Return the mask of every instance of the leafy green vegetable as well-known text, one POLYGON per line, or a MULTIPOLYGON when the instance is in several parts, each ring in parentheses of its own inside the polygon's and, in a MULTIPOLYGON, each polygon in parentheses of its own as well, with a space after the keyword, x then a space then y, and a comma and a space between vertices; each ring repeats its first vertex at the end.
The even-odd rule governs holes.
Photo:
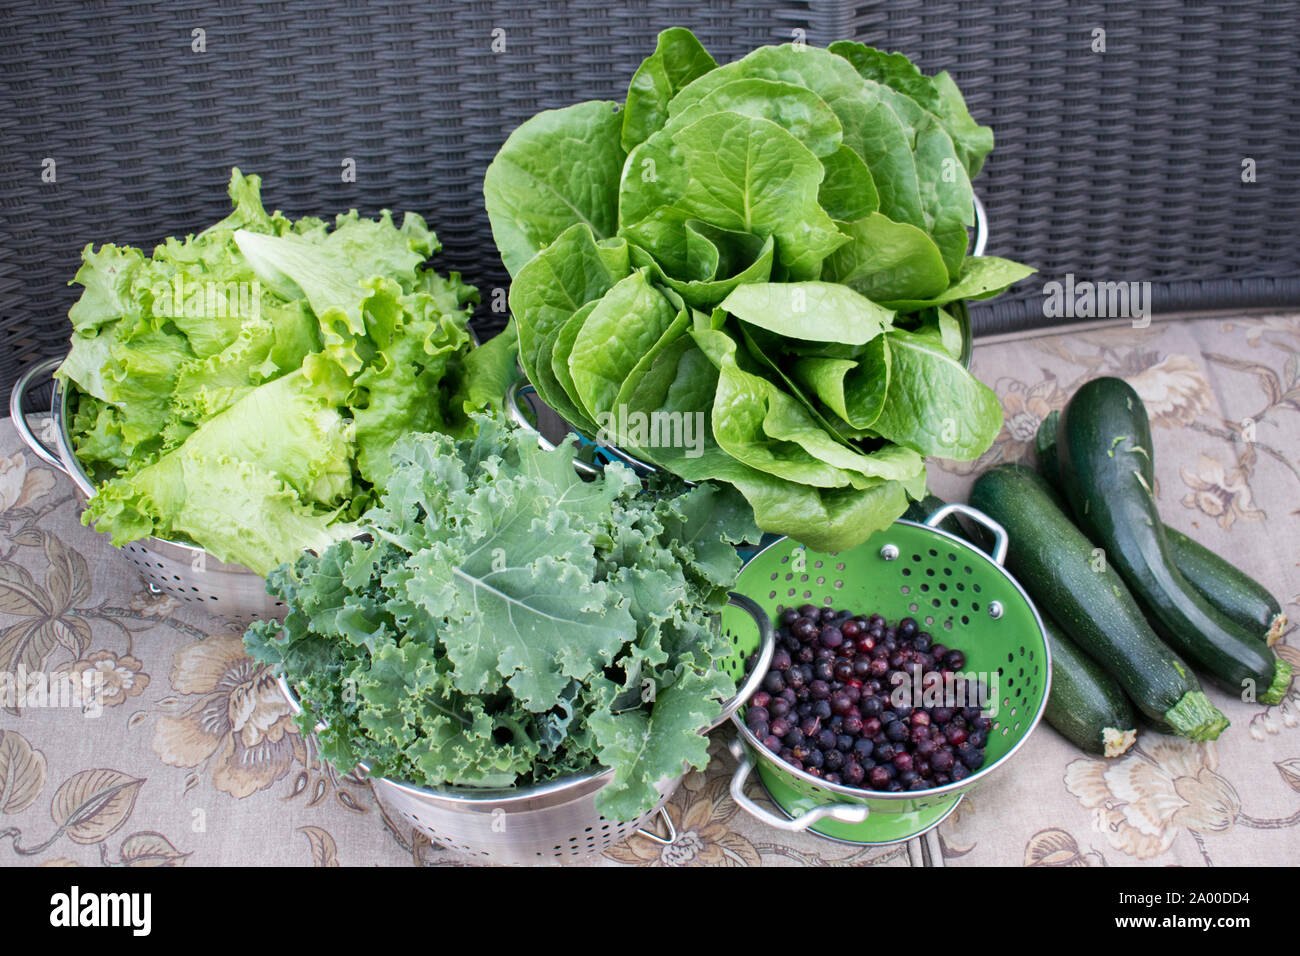
MULTIPOLYGON (((992 146, 992 132, 975 122, 948 74, 927 77, 904 57, 845 42, 823 49, 791 44, 759 48, 733 63, 718 66, 688 30, 666 30, 630 83, 620 126, 608 119, 613 105, 601 100, 537 115, 513 132, 488 170, 487 206, 502 257, 515 278, 510 298, 524 370, 543 400, 587 437, 598 437, 598 421, 670 420, 683 436, 694 422, 690 446, 629 424, 604 433, 628 452, 690 481, 728 481, 746 497, 761 527, 831 551, 852 547, 901 514, 908 494, 924 492, 924 455, 977 456, 992 442, 1000 423, 1000 408, 961 364, 962 331, 951 311, 962 301, 994 295, 1033 271, 1014 262, 966 255, 975 210, 971 182, 992 146)), ((104 442, 113 442, 112 424, 103 423, 104 442)))
POLYGON ((587 225, 598 240, 613 236, 617 227, 616 203, 619 178, 626 157, 620 142, 623 121, 614 102, 593 101, 539 114, 511 134, 484 177, 484 197, 496 244, 512 277, 539 251, 546 247, 575 222, 587 225))
POLYGON ((399 436, 414 431, 469 432, 468 413, 500 398, 515 360, 514 335, 475 354, 466 325, 477 292, 459 280, 420 268, 439 244, 420 216, 406 214, 399 228, 386 210, 376 220, 341 214, 332 229, 319 219, 290 220, 261 206, 259 178, 235 170, 228 190, 235 209, 225 220, 183 241, 169 239, 149 257, 134 249, 87 247, 76 279, 85 291, 70 313, 74 327, 71 351, 57 374, 73 387, 73 447, 97 487, 84 516, 118 545, 150 535, 196 543, 221 560, 237 562, 263 573, 307 547, 318 549, 355 530, 352 520, 365 510, 389 466, 388 450, 399 436))
POLYGON ((576 476, 572 442, 551 453, 540 449, 532 435, 479 416, 475 438, 458 441, 439 433, 409 435, 394 445, 386 489, 361 524, 368 537, 341 541, 273 571, 268 585, 290 607, 285 622, 258 622, 244 636, 251 655, 284 672, 306 702, 305 729, 325 719, 319 739, 324 756, 343 772, 365 759, 375 775, 427 786, 510 787, 544 782, 572 773, 610 768, 614 778, 598 795, 601 813, 628 821, 654 806, 656 781, 708 763, 706 729, 735 685, 717 662, 731 651, 715 620, 741 564, 733 544, 758 535, 747 506, 732 489, 706 483, 687 490, 674 478, 644 491, 632 471, 616 464, 588 483, 576 476))
POLYGON ((916 449, 920 452, 960 460, 973 460, 986 450, 1002 426, 1001 406, 994 392, 975 379, 933 338, 894 329, 888 336, 891 364, 888 393, 879 416, 872 425, 873 430, 883 437, 916 449), (939 390, 953 396, 953 401, 939 411, 925 401, 925 396, 939 390))

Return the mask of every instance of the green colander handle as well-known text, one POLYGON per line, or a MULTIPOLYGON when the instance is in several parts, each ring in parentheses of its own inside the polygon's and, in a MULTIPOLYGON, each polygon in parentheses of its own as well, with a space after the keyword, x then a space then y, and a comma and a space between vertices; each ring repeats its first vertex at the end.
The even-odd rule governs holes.
POLYGON ((822 805, 793 818, 779 816, 758 805, 745 792, 745 786, 754 767, 753 761, 739 739, 733 739, 728 746, 738 763, 730 783, 730 794, 734 802, 757 820, 777 829, 789 832, 801 832, 826 817, 848 824, 858 824, 864 822, 870 814, 870 808, 862 804, 848 803, 822 805))
POLYGON ((951 514, 960 514, 981 525, 993 535, 995 540, 992 555, 993 560, 1000 566, 1004 564, 1008 549, 1008 535, 1004 527, 979 510, 961 503, 949 503, 932 513, 923 523, 936 531, 939 523, 951 514))

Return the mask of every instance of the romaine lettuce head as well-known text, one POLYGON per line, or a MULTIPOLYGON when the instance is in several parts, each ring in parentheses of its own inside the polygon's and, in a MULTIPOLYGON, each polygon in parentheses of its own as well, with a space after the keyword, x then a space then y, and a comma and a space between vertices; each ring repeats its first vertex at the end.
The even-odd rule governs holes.
POLYGON ((992 146, 992 132, 975 122, 948 74, 928 78, 904 57, 856 44, 765 46, 725 66, 717 64, 687 29, 667 29, 632 79, 622 111, 597 100, 539 114, 510 134, 483 182, 486 206, 503 260, 513 277, 509 300, 523 369, 542 399, 586 437, 602 437, 683 478, 730 482, 747 498, 761 527, 824 549, 848 549, 899 517, 909 496, 924 492, 927 454, 968 461, 986 451, 1001 427, 1001 411, 991 392, 954 359, 961 353, 960 334, 948 306, 996 294, 1034 271, 1015 262, 967 255, 974 205, 971 182, 992 146), (692 440, 662 441, 665 430, 692 440))

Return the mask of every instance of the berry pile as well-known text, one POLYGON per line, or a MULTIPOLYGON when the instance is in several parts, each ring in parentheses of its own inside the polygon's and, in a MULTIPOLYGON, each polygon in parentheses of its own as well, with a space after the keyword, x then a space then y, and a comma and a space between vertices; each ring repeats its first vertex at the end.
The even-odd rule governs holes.
POLYGON ((857 788, 893 792, 925 790, 962 780, 981 767, 991 722, 978 707, 913 707, 893 701, 893 689, 934 672, 949 680, 966 665, 964 653, 937 643, 909 617, 891 626, 878 613, 867 616, 807 604, 780 613, 772 662, 760 688, 751 698, 744 717, 747 727, 764 746, 794 768, 831 783, 857 788))

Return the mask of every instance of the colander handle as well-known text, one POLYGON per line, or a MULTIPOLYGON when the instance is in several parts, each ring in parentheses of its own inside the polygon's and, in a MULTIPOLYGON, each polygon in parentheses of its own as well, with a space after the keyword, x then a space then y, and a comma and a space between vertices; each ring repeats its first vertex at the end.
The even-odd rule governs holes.
POLYGON ((826 804, 789 819, 775 814, 758 805, 745 792, 745 786, 755 765, 739 739, 733 739, 728 747, 739 762, 730 782, 730 794, 734 802, 757 820, 777 829, 789 832, 801 832, 823 819, 829 817, 837 821, 849 824, 858 824, 864 822, 870 814, 870 808, 861 804, 826 804))
POLYGON ((719 717, 709 726, 708 731, 714 730, 730 719, 749 699, 759 688, 768 670, 774 651, 774 638, 770 618, 754 600, 736 592, 729 592, 727 603, 744 611, 753 618, 759 631, 759 657, 749 676, 731 699, 725 704, 719 717))
MULTIPOLYGON (((548 451, 554 450, 557 446, 545 437, 527 418, 520 406, 521 395, 525 393, 535 393, 535 388, 530 384, 517 380, 510 384, 504 397, 504 409, 508 418, 521 428, 535 434, 540 447, 548 451)), ((575 457, 573 464, 576 471, 587 476, 595 476, 602 473, 600 469, 575 457)))
POLYGON ((987 213, 978 195, 973 195, 973 199, 975 226, 975 233, 974 244, 970 254, 976 257, 982 256, 987 245, 989 234, 987 213))
MULTIPOLYGON (((283 674, 276 675, 276 681, 279 689, 286 700, 293 715, 297 716, 303 713, 303 708, 297 695, 288 683, 283 674)), ((360 777, 366 776, 370 771, 369 765, 364 762, 359 762, 353 772, 360 777)), ((318 733, 328 728, 328 721, 318 720, 314 728, 314 732, 318 733)))
POLYGON ((954 513, 963 515, 980 525, 993 534, 995 540, 992 557, 999 566, 1003 565, 1008 551, 1008 534, 1000 524, 982 512, 968 505, 959 503, 949 503, 935 511, 923 523, 934 530, 944 518, 954 513))
POLYGON ((11 391, 9 407, 10 419, 23 441, 38 458, 66 474, 66 470, 56 451, 52 449, 38 438, 32 431, 26 420, 24 408, 26 394, 34 379, 51 375, 63 362, 63 358, 52 358, 39 363, 29 369, 17 380, 11 391))

